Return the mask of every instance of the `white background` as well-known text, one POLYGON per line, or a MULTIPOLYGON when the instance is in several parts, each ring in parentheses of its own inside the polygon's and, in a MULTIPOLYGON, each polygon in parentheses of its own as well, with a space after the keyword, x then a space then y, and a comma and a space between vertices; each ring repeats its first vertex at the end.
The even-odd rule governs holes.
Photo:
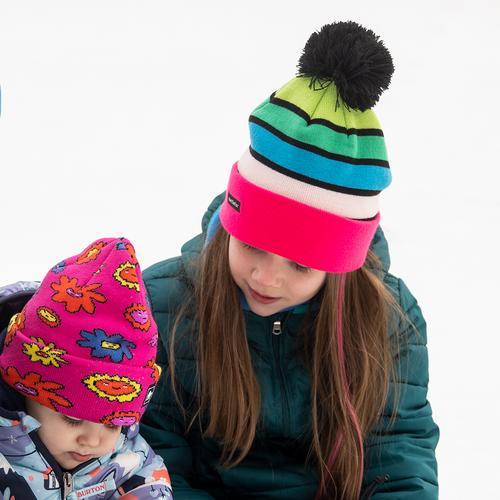
POLYGON ((214 195, 224 190, 230 167, 248 145, 247 117, 253 108, 294 75, 296 63, 309 34, 326 23, 338 20, 355 20, 379 33, 392 53, 397 71, 376 109, 386 136, 394 182, 383 194, 382 223, 391 247, 393 272, 404 278, 419 300, 428 321, 431 378, 429 396, 442 433, 438 451, 441 499, 498 499, 498 426, 500 418, 498 288, 499 174, 499 1, 490 1, 346 2, 324 1, 109 1, 0 1, 0 83, 2 90, 2 114, 0 118, 0 211, 2 219, 0 254, 0 285, 18 280, 40 279, 54 263, 83 249, 88 243, 102 236, 128 236, 135 245, 143 267, 178 253, 182 242, 199 232, 201 216, 214 195))

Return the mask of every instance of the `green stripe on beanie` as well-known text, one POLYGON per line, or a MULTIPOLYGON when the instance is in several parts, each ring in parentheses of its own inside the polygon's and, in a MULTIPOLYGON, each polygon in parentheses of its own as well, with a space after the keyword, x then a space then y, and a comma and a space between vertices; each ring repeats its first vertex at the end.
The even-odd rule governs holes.
POLYGON ((384 138, 380 136, 369 136, 341 133, 326 127, 320 123, 313 123, 308 126, 305 118, 282 106, 272 103, 268 99, 253 111, 251 116, 256 117, 270 125, 283 134, 305 144, 317 147, 329 153, 342 155, 351 158, 363 158, 387 161, 387 153, 384 138))
POLYGON ((374 112, 370 109, 363 112, 355 109, 346 109, 341 97, 337 95, 337 90, 334 83, 331 83, 323 89, 315 89, 314 85, 311 86, 311 78, 307 77, 296 77, 291 80, 276 92, 276 97, 287 101, 303 110, 308 115, 313 119, 323 119, 341 127, 349 129, 377 129, 381 131, 380 123, 374 112))

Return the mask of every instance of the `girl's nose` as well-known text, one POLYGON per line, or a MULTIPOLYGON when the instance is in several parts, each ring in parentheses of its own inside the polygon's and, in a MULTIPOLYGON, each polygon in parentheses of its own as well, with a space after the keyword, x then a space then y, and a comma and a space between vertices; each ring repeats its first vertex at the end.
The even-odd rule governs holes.
POLYGON ((281 278, 281 264, 278 256, 267 253, 260 258, 256 264, 252 272, 252 277, 254 281, 263 287, 276 287, 280 286, 281 278))

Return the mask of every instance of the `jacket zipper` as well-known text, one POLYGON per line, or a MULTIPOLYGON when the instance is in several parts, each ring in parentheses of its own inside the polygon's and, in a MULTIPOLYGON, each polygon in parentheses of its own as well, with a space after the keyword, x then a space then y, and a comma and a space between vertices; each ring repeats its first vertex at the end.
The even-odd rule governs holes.
POLYGON ((288 393, 286 386, 286 381, 282 366, 281 357, 281 341, 280 337, 283 332, 284 323, 287 316, 285 316, 278 320, 273 321, 271 330, 272 334, 272 343, 275 361, 277 367, 279 372, 279 381, 283 398, 285 410, 285 414, 283 416, 284 429, 287 434, 289 432, 290 420, 290 409, 288 393))
MULTIPOLYGON (((72 470, 72 472, 64 472, 39 437, 36 430, 29 433, 30 436, 37 450, 43 457, 54 473, 60 486, 61 498, 63 500, 71 493, 73 486, 73 474, 82 469, 87 467, 91 462, 86 462, 79 465, 72 470)), ((97 459, 93 459, 92 462, 97 462, 97 459)))
POLYGON ((370 499, 377 488, 380 485, 388 481, 389 481, 390 477, 388 474, 383 474, 385 475, 380 475, 375 478, 371 483, 369 483, 360 497, 360 500, 370 500, 370 499))
POLYGON ((282 331, 282 327, 281 322, 280 320, 273 322, 272 333, 277 336, 281 335, 282 331))
POLYGON ((66 499, 69 494, 71 493, 73 486, 73 479, 71 473, 67 472, 66 471, 63 475, 63 499, 66 499))

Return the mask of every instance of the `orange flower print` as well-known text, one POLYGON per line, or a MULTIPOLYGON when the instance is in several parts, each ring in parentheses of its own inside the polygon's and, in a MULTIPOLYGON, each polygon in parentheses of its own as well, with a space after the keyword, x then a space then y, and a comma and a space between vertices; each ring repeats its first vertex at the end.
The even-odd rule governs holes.
POLYGON ((67 408, 74 406, 71 402, 62 396, 53 392, 59 389, 64 389, 63 385, 56 382, 48 381, 42 381, 41 375, 35 372, 28 372, 23 378, 15 367, 9 366, 3 373, 4 380, 10 385, 23 394, 32 398, 41 404, 57 411, 59 406, 67 408))
POLYGON ((136 398, 141 393, 141 385, 137 382, 127 377, 121 377, 117 375, 99 374, 96 373, 83 379, 83 383, 92 391, 96 393, 99 397, 107 399, 111 401, 128 402, 136 398))
POLYGON ((17 332, 22 331, 24 327, 25 319, 24 311, 16 314, 10 319, 8 326, 5 341, 5 345, 9 345, 17 332))
POLYGON ((126 243, 126 244, 122 241, 121 241, 117 243, 116 248, 118 250, 125 250, 129 253, 130 257, 130 262, 134 265, 138 263, 134 247, 131 243, 126 243))
POLYGON ((102 303, 106 302, 106 297, 100 293, 94 291, 102 286, 98 283, 82 286, 78 286, 77 278, 69 278, 63 274, 58 282, 53 282, 50 287, 56 292, 52 296, 52 300, 59 303, 64 303, 66 311, 71 313, 75 313, 82 309, 89 314, 93 314, 95 310, 95 306, 94 302, 102 303))
POLYGON ((148 331, 151 325, 151 321, 149 313, 147 308, 143 305, 138 303, 134 303, 127 308, 124 313, 125 318, 131 323, 134 328, 144 331, 148 331))
POLYGON ((161 370, 160 366, 156 364, 154 359, 152 359, 147 362, 146 366, 147 368, 151 368, 152 370, 151 376, 155 383, 157 383, 160 377, 161 371, 161 370))
POLYGON ((45 306, 41 306, 37 308, 37 314, 40 320, 48 326, 54 328, 60 325, 61 323, 60 317, 58 315, 55 311, 45 306))
POLYGON ((133 289, 139 292, 140 290, 139 285, 139 281, 137 275, 136 266, 129 261, 126 261, 118 267, 115 271, 113 275, 116 280, 123 286, 133 289))
POLYGON ((102 241, 100 241, 95 243, 90 246, 81 254, 77 257, 76 262, 78 264, 82 264, 90 262, 95 260, 101 252, 102 248, 103 248, 109 243, 102 241))
POLYGON ((127 243, 125 246, 131 257, 131 261, 134 265, 138 263, 134 247, 133 246, 131 243, 127 243))

